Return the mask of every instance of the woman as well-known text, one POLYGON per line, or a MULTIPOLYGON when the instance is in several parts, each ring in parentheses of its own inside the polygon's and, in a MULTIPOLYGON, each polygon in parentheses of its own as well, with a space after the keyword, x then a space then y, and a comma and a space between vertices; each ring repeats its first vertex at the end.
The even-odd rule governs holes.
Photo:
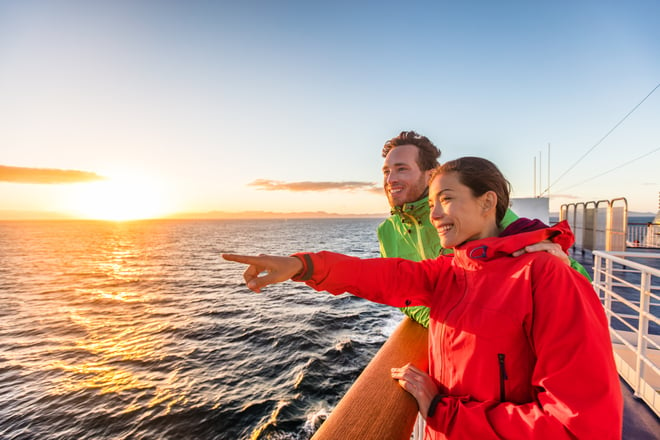
POLYGON ((567 250, 574 238, 565 222, 551 228, 535 230, 533 222, 522 218, 500 234, 497 226, 509 205, 509 184, 494 164, 482 158, 465 157, 438 167, 430 181, 431 218, 444 248, 454 248, 454 256, 416 262, 399 259, 361 259, 327 252, 297 254, 291 257, 222 255, 225 259, 250 264, 244 275, 249 288, 256 292, 266 285, 290 279, 304 281, 315 289, 337 294, 348 292, 373 301, 398 307, 419 305, 430 306, 429 347, 429 373, 410 366, 392 369, 392 377, 417 400, 421 414, 426 420, 426 439, 575 438, 620 438, 622 425, 622 399, 604 312, 599 300, 586 279, 557 259, 545 253, 528 254, 515 258, 508 258, 514 251, 549 237, 567 250))

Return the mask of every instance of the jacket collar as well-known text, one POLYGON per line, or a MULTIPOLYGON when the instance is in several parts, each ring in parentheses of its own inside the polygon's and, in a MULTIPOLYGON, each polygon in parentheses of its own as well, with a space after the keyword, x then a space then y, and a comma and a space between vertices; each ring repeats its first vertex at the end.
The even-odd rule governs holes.
POLYGON ((425 218, 429 216, 430 212, 428 201, 428 195, 426 192, 425 196, 418 200, 410 203, 407 203, 401 206, 393 207, 391 210, 391 215, 397 215, 401 216, 406 215, 414 217, 420 222, 425 218))

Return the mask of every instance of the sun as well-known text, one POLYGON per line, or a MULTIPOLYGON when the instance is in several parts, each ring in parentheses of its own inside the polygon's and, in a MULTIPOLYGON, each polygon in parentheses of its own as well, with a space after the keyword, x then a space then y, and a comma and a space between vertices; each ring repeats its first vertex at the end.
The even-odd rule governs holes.
POLYGON ((146 177, 122 175, 98 182, 81 184, 72 196, 71 209, 79 218, 90 219, 120 221, 159 218, 171 212, 167 205, 164 188, 155 181, 146 177))

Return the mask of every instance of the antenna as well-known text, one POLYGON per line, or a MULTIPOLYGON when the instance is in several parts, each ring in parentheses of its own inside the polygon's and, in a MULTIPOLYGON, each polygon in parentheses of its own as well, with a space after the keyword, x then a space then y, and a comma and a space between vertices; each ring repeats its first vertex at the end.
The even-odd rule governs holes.
POLYGON ((550 143, 548 143, 547 161, 548 163, 547 179, 548 183, 547 190, 547 196, 549 200, 550 198, 550 143))
POLYGON ((539 186, 539 192, 538 197, 540 198, 542 195, 542 151, 539 151, 539 182, 538 180, 539 186))
POLYGON ((536 157, 534 157, 533 176, 533 186, 534 198, 538 197, 537 196, 536 189, 537 180, 536 179, 536 157))

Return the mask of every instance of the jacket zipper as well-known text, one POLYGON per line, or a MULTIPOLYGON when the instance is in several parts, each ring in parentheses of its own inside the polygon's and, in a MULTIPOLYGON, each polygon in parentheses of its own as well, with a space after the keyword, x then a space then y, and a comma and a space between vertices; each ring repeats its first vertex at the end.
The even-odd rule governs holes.
POLYGON ((505 366, 505 354, 499 352, 498 357, 499 366, 500 384, 500 401, 504 402, 506 397, 505 392, 505 380, 508 380, 508 377, 506 373, 505 366))
MULTIPOLYGON (((421 260, 426 259, 425 249, 422 242, 421 238, 420 229, 421 225, 414 216, 405 212, 401 212, 401 217, 405 217, 411 224, 411 229, 406 228, 411 236, 412 235, 412 228, 414 228, 415 234, 415 238, 414 239, 411 237, 411 241, 413 241, 413 248, 416 249, 421 260), (415 239, 417 243, 414 243, 415 239)), ((404 226, 405 228, 405 222, 403 222, 404 226)))

